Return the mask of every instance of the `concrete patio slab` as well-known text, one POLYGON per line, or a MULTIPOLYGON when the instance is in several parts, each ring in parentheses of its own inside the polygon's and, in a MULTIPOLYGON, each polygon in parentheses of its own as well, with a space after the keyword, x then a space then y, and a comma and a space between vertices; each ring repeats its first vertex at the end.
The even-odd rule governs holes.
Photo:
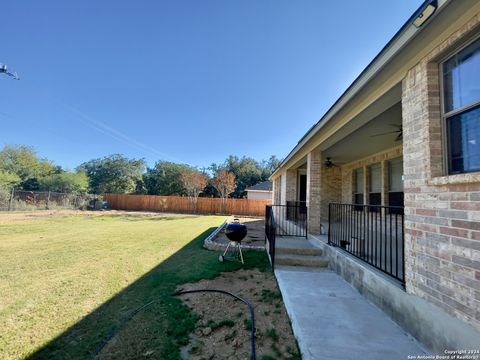
POLYGON ((304 360, 319 359, 336 359, 349 360, 368 359, 372 360, 397 359, 407 359, 409 355, 424 355, 428 354, 418 342, 405 332, 377 307, 370 303, 338 275, 331 271, 311 271, 303 269, 278 268, 275 272, 293 328, 296 337, 304 360))

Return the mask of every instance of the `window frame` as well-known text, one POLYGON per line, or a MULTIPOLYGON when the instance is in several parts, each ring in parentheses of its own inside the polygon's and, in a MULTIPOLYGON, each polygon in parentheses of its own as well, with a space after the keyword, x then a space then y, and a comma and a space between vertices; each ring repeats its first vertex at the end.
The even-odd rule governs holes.
POLYGON ((365 171, 364 167, 360 167, 353 170, 354 184, 353 201, 354 205, 357 205, 353 208, 357 211, 363 211, 363 210, 365 203, 365 171), (356 192, 357 188, 358 174, 361 170, 362 174, 362 184, 363 184, 361 193, 356 192), (358 196, 361 195, 362 199, 361 203, 357 203, 357 196, 358 196))
POLYGON ((448 119, 469 111, 480 106, 480 99, 472 103, 457 109, 445 112, 445 95, 444 72, 444 64, 453 57, 477 41, 480 41, 480 35, 476 35, 450 51, 438 61, 438 66, 439 74, 438 72, 440 99, 440 111, 442 135, 443 162, 444 176, 452 176, 464 174, 480 173, 480 170, 465 171, 459 172, 451 172, 451 151, 449 139, 448 127, 447 123, 448 119))
POLYGON ((398 157, 392 158, 387 160, 388 176, 388 190, 386 194, 387 198, 386 200, 389 206, 397 206, 403 208, 399 209, 393 208, 395 209, 389 209, 390 214, 404 214, 402 209, 406 207, 405 206, 405 184, 403 178, 404 174, 403 163, 403 155, 398 157), (398 161, 402 163, 402 175, 401 173, 402 181, 402 191, 392 191, 392 180, 393 176, 392 175, 393 171, 392 170, 392 164, 394 161, 398 161), (392 204, 392 200, 393 196, 397 195, 401 194, 401 200, 400 204, 392 204))
POLYGON ((375 162, 367 166, 368 176, 368 203, 370 212, 378 212, 381 208, 382 204, 384 200, 384 191, 382 188, 382 177, 384 176, 382 170, 382 162, 375 162), (380 188, 378 192, 372 192, 372 168, 379 168, 379 174, 380 188), (372 198, 376 198, 374 197, 378 197, 380 203, 376 204, 372 204, 372 198))

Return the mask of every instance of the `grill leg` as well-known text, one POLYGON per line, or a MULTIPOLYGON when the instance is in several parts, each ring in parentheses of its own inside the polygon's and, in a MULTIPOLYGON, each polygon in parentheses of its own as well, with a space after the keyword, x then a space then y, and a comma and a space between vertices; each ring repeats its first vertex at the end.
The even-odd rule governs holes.
POLYGON ((231 242, 229 242, 226 249, 225 250, 223 254, 224 257, 226 255, 231 244, 231 242))
POLYGON ((244 263, 243 256, 241 248, 240 243, 237 243, 238 248, 241 262, 242 262, 243 265, 244 263))

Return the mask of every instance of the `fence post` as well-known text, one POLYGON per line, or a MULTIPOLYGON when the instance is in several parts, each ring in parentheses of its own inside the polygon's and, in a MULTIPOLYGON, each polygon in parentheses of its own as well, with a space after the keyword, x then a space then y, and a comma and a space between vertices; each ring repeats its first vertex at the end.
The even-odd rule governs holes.
POLYGON ((13 186, 12 189, 9 201, 8 210, 9 211, 11 211, 13 202, 15 188, 13 186))
POLYGON ((46 204, 46 210, 50 209, 49 208, 50 196, 50 189, 48 192, 46 204))

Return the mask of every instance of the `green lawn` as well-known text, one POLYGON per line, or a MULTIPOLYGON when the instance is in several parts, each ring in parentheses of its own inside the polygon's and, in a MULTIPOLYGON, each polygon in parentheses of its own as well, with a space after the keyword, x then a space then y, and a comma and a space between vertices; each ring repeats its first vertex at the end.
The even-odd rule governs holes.
MULTIPOLYGON (((82 216, 26 218, 10 222, 6 215, 0 215, 0 359, 17 359, 27 357, 35 359, 88 359, 111 331, 136 308, 153 299, 155 303, 140 313, 123 327, 108 346, 108 351, 99 354, 99 358, 143 358, 142 354, 150 354, 157 359, 178 359, 178 348, 188 340, 188 334, 194 329, 195 319, 181 301, 170 296, 178 284, 216 277, 222 271, 231 271, 240 267, 235 263, 222 264, 217 261, 218 254, 202 249, 203 239, 223 221, 223 217, 207 216, 197 217, 189 216, 140 218, 131 216, 114 216, 92 217, 82 216)), ((265 254, 251 254, 245 267, 269 268, 265 254)))

